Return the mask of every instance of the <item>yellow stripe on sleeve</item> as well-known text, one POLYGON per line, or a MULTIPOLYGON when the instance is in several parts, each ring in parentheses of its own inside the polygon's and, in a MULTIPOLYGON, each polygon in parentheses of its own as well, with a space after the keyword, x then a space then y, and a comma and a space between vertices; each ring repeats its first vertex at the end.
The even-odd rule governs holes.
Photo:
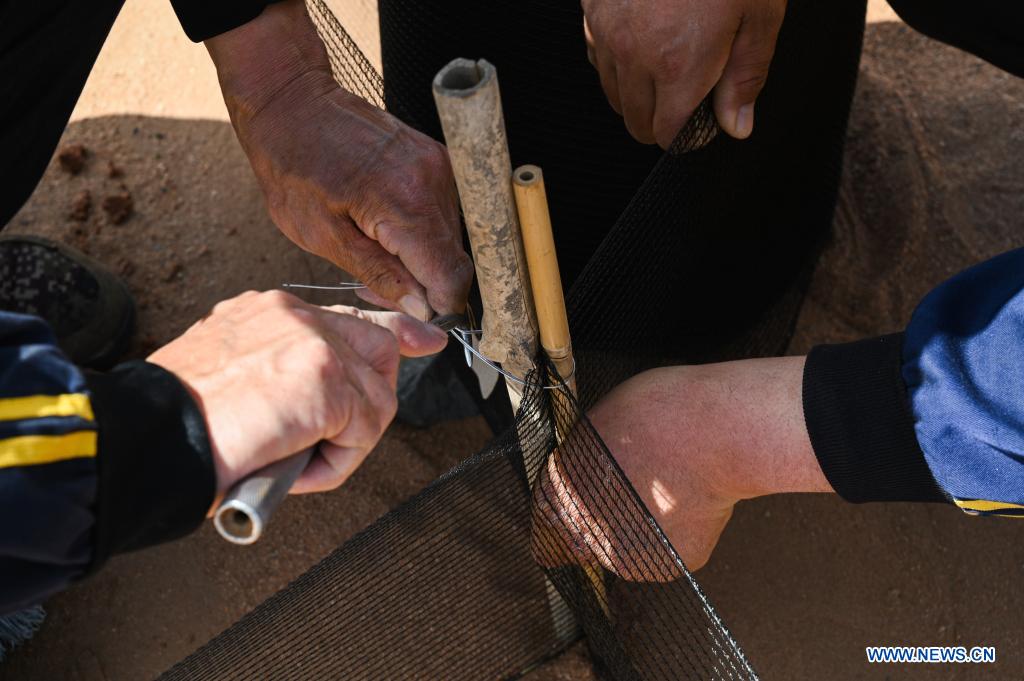
POLYGON ((90 421, 95 420, 90 401, 86 394, 75 393, 49 396, 43 395, 0 399, 0 421, 11 421, 24 419, 63 416, 78 416, 90 421))
POLYGON ((965 511, 969 512, 988 513, 997 513, 1000 511, 1024 511, 1024 505, 1017 504, 1006 502, 983 500, 959 499, 954 499, 955 504, 965 511))
POLYGON ((80 431, 63 435, 33 435, 13 437, 0 441, 0 469, 14 467, 38 465, 79 458, 92 458, 96 456, 97 444, 97 433, 93 431, 80 431))

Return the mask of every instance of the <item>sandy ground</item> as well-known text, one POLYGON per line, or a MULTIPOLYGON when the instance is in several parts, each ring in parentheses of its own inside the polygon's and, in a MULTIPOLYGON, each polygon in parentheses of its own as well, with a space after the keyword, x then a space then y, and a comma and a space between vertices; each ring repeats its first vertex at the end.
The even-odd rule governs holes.
MULTIPOLYGON (((700 580, 758 669, 768 679, 1022 678, 1024 544, 1011 521, 970 519, 948 508, 899 505, 852 506, 826 497, 780 497, 742 503, 700 580), (995 666, 875 668, 865 664, 863 646, 874 644, 996 645, 1000 661, 995 666)), ((219 300, 249 288, 272 288, 286 281, 329 281, 338 274, 291 246, 268 221, 246 160, 234 140, 205 50, 182 37, 165 0, 131 0, 119 20, 63 140, 90 150, 83 173, 70 177, 54 163, 28 206, 16 217, 11 230, 60 238, 87 250, 125 276, 140 304, 140 328, 131 353, 140 356, 176 335, 219 300), (102 207, 105 197, 125 194, 132 196, 132 215, 117 225, 102 207), (109 163, 123 172, 112 178, 109 163)), ((1024 177, 1024 85, 975 59, 914 35, 899 23, 871 25, 851 127, 834 245, 823 256, 791 351, 804 352, 814 343, 843 340, 900 329, 921 294, 959 268, 1020 243, 1024 177)), ((209 527, 176 544, 116 558, 100 576, 73 588, 49 603, 50 619, 37 638, 0 667, 0 679, 120 680, 151 677, 195 648, 486 440, 488 430, 478 418, 419 431, 394 426, 357 476, 336 493, 290 500, 259 545, 242 551, 228 546, 209 527)), ((373 3, 362 0, 338 8, 358 40, 375 59, 373 3)), ((537 673, 534 678, 580 681, 589 677, 585 652, 579 647, 537 673)), ((893 18, 887 7, 873 3, 871 18, 883 22, 893 18)))

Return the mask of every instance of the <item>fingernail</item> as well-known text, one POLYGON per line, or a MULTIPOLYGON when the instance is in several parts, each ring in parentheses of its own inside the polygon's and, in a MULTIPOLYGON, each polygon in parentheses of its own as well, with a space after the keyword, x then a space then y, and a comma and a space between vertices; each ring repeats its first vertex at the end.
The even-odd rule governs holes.
POLYGON ((422 321, 429 321, 431 311, 429 305, 421 297, 409 294, 402 297, 398 302, 403 311, 413 317, 422 321))
POLYGON ((427 327, 430 329, 430 333, 436 336, 438 340, 443 340, 447 341, 448 333, 440 327, 433 324, 427 323, 427 327))
POLYGON ((753 125, 754 104, 750 103, 740 107, 735 118, 735 125, 734 129, 736 137, 743 139, 748 138, 752 131, 753 125))

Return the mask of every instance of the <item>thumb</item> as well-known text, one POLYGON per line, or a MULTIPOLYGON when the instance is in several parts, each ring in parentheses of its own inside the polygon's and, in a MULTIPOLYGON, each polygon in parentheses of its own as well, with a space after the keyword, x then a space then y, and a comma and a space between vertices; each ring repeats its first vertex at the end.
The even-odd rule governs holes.
POLYGON ((767 79, 785 9, 785 2, 768 2, 754 14, 745 16, 733 43, 728 61, 713 94, 713 103, 716 116, 722 129, 736 139, 745 139, 752 133, 754 121, 754 104, 767 79))
MULTIPOLYGON (((444 349, 448 340, 448 334, 437 326, 414 319, 408 315, 394 312, 365 310, 346 306, 332 306, 327 309, 341 314, 357 317, 389 331, 397 339, 400 354, 405 357, 421 357, 437 353, 444 349)), ((351 342, 358 344, 364 341, 364 337, 355 337, 351 342)), ((375 341, 371 339, 365 339, 371 346, 375 341)), ((356 347, 357 352, 361 349, 356 347)))

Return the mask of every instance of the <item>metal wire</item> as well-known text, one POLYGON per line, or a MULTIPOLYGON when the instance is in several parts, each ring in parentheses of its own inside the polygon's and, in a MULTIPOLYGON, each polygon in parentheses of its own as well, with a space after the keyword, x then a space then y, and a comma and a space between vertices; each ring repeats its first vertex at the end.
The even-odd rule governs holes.
MULTIPOLYGON (((489 367, 517 385, 526 386, 527 381, 503 369, 493 360, 485 356, 473 347, 468 338, 482 334, 482 329, 460 329, 449 329, 449 333, 464 346, 466 351, 476 357, 489 367)), ((335 286, 285 283, 281 286, 285 288, 294 288, 324 290, 355 290, 367 288, 365 284, 358 282, 344 282, 335 286)), ((575 358, 573 358, 573 367, 569 374, 563 377, 563 384, 551 386, 542 386, 546 390, 568 390, 568 386, 564 382, 570 379, 575 375, 576 369, 575 358)))
POLYGON ((340 290, 344 291, 364 289, 367 288, 364 284, 357 282, 342 282, 341 284, 333 286, 323 285, 312 285, 304 284, 284 283, 280 286, 284 288, 314 289, 319 290, 340 290))
MULTIPOLYGON (((463 336, 470 336, 480 332, 476 330, 470 330, 452 329, 449 333, 464 346, 465 350, 483 362, 492 369, 511 381, 519 385, 527 386, 528 382, 525 379, 518 377, 504 369, 491 359, 485 356, 473 347, 471 343, 463 336)), ((564 390, 568 391, 568 387, 565 382, 574 376, 576 371, 575 357, 573 363, 572 369, 567 376, 562 377, 562 381, 559 385, 547 386, 540 386, 546 390, 564 390)))

